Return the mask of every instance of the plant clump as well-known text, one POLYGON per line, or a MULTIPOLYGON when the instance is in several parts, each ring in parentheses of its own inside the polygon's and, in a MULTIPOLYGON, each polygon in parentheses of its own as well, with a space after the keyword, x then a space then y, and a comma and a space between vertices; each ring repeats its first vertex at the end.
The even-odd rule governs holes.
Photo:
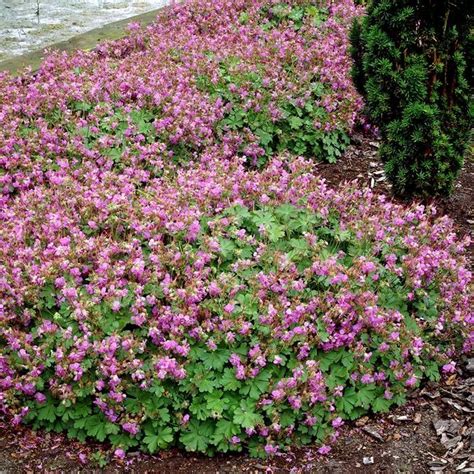
POLYGON ((448 218, 434 218, 434 209, 418 206, 403 208, 354 185, 331 191, 314 173, 310 162, 273 159, 263 172, 253 172, 216 152, 205 165, 179 170, 144 187, 134 175, 117 177, 113 170, 90 172, 83 183, 71 174, 54 188, 39 187, 25 192, 2 212, 1 244, 2 306, 0 329, 1 402, 3 409, 35 426, 60 431, 80 439, 107 440, 122 449, 138 446, 151 452, 174 445, 209 454, 246 448, 254 455, 270 454, 289 444, 324 443, 346 419, 354 419, 370 411, 381 412, 405 400, 406 392, 426 377, 438 381, 441 369, 455 370, 451 360, 456 351, 473 349, 469 286, 471 277, 460 255, 466 243, 458 240, 448 218))
POLYGON ((275 4, 266 0, 221 0, 214 2, 200 0, 176 6, 161 13, 156 23, 144 30, 134 24, 130 25, 130 35, 123 40, 100 44, 95 51, 74 53, 71 57, 60 53, 49 55, 33 79, 26 75, 14 81, 6 74, 0 76, 0 183, 3 199, 37 183, 50 182, 60 168, 70 167, 78 169, 89 166, 115 167, 119 173, 127 167, 147 162, 145 180, 160 175, 168 162, 186 163, 196 159, 210 147, 236 136, 235 153, 246 158, 249 167, 263 166, 273 153, 286 151, 320 160, 335 161, 348 144, 348 137, 357 121, 362 102, 351 81, 348 33, 353 18, 361 12, 349 1, 342 1, 321 10, 311 5, 311 1, 293 1, 275 4), (283 7, 289 13, 286 17, 278 13, 283 7), (276 15, 280 15, 278 23, 272 23, 276 15))

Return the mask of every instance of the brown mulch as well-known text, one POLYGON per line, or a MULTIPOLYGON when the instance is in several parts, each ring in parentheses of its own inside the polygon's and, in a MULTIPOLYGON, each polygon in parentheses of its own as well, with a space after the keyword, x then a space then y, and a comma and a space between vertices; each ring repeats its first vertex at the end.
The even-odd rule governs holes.
MULTIPOLYGON (((461 360, 457 374, 440 384, 428 385, 413 392, 407 405, 382 416, 366 417, 342 427, 341 435, 328 456, 318 456, 316 447, 300 449, 263 461, 250 458, 244 455, 221 455, 211 458, 190 454, 177 450, 169 450, 153 456, 136 453, 130 453, 125 461, 110 459, 104 470, 109 472, 210 473, 261 472, 284 473, 294 472, 341 473, 377 473, 474 472, 474 371, 472 367, 468 369, 466 360, 461 360)), ((98 470, 97 453, 103 452, 103 456, 111 457, 102 444, 91 443, 83 444, 68 439, 62 434, 35 432, 26 427, 13 428, 0 418, 0 471, 13 473, 78 471, 87 472, 98 470)), ((372 138, 359 136, 336 165, 319 164, 319 173, 332 185, 355 179, 379 192, 390 194, 390 188, 383 176, 383 168, 377 158, 378 144, 372 138)), ((448 213, 455 222, 460 234, 472 233, 474 221, 473 195, 474 189, 474 162, 468 158, 452 197, 432 201, 442 213, 448 213)), ((473 263, 473 245, 469 253, 473 263)))

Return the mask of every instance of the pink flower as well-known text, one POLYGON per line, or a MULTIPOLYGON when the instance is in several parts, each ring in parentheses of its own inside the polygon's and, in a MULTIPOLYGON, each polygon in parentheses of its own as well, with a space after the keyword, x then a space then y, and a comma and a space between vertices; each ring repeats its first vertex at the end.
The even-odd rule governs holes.
POLYGON ((38 403, 43 404, 46 400, 46 396, 43 394, 39 392, 38 391, 35 395, 35 398, 38 403))
POLYGON ((443 364, 442 371, 447 374, 450 373, 455 373, 456 371, 456 363, 452 361, 452 362, 449 363, 444 365, 443 364))
POLYGON ((122 449, 119 448, 114 451, 114 455, 117 459, 122 460, 125 458, 125 451, 122 449))
POLYGON ((333 420, 332 421, 332 425, 334 428, 338 428, 342 426, 344 423, 341 417, 338 417, 333 420))
POLYGON ((278 454, 278 447, 271 444, 267 444, 264 449, 266 454, 270 456, 275 455, 277 452, 278 454))
POLYGON ((326 445, 324 445, 320 447, 317 452, 322 455, 326 455, 331 451, 331 447, 326 445))
POLYGON ((136 435, 139 431, 139 427, 136 423, 130 422, 126 422, 122 424, 122 427, 124 430, 132 435, 136 435))

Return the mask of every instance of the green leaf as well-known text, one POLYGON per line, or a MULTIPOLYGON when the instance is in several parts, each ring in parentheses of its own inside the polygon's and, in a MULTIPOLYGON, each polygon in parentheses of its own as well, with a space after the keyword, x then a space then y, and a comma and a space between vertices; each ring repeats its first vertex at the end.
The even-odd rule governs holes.
POLYGON ((299 129, 303 124, 303 120, 300 118, 296 116, 292 116, 289 121, 291 129, 299 129))
POLYGON ((238 434, 240 430, 238 426, 231 421, 226 419, 222 419, 217 422, 215 432, 212 439, 213 444, 218 444, 222 441, 227 441, 233 436, 238 434))
POLYGON ((371 403, 372 403, 376 396, 375 388, 376 390, 376 388, 374 384, 368 384, 368 385, 361 387, 357 393, 357 405, 366 408, 368 408, 371 403))
POLYGON ((255 405, 248 401, 242 399, 240 406, 235 411, 233 419, 234 423, 238 424, 244 428, 251 428, 263 423, 263 419, 261 415, 255 412, 255 405))
POLYGON ((331 351, 329 352, 323 353, 319 360, 320 360, 320 366, 321 370, 326 372, 332 365, 339 361, 341 357, 341 352, 331 351))
POLYGON ((217 349, 213 351, 206 350, 199 354, 199 357, 203 362, 206 368, 218 370, 222 370, 225 364, 228 360, 231 354, 230 350, 224 349, 217 349))
POLYGON ((181 442, 187 451, 200 452, 206 452, 206 450, 214 431, 212 423, 208 421, 206 422, 199 422, 196 420, 191 420, 187 427, 186 431, 183 432, 180 437, 181 442))
POLYGON ((383 412, 387 412, 392 404, 392 401, 379 396, 372 403, 372 410, 376 413, 383 412))
POLYGON ((107 435, 104 423, 103 420, 99 421, 95 424, 87 427, 87 434, 92 437, 102 442, 106 439, 107 435))
POLYGON ((358 397, 354 388, 349 386, 344 392, 342 397, 337 398, 336 403, 336 407, 338 411, 350 417, 352 413, 354 408, 357 404, 358 400, 358 397))
POLYGON ((434 381, 439 381, 441 378, 438 365, 436 362, 427 362, 425 365, 425 373, 429 380, 434 381))
POLYGON ((235 252, 236 246, 232 240, 227 239, 219 238, 219 244, 221 253, 225 259, 229 259, 233 256, 235 252))
POLYGON ((283 427, 287 427, 294 424, 295 423, 296 415, 295 411, 291 410, 286 410, 281 413, 280 418, 280 423, 283 427))
POLYGON ((346 367, 348 369, 352 369, 354 366, 354 357, 352 353, 347 351, 344 351, 342 355, 341 361, 345 368, 346 367))
POLYGON ((260 139, 260 145, 261 143, 264 147, 265 146, 271 143, 273 139, 273 135, 266 131, 261 129, 257 129, 255 132, 255 133, 260 139))
POLYGON ((228 369, 225 369, 221 379, 220 383, 225 390, 233 391, 237 390, 241 387, 242 383, 235 377, 235 369, 230 368, 226 368, 228 369))
POLYGON ((267 229, 271 226, 276 224, 275 218, 271 212, 266 210, 257 210, 259 211, 254 211, 252 214, 252 220, 257 227, 258 227, 262 225, 267 229))
POLYGON ((298 211, 296 207, 292 205, 288 204, 284 204, 275 208, 275 214, 284 222, 286 222, 293 218, 297 213, 298 211))
POLYGON ((211 411, 215 415, 221 415, 223 411, 227 408, 229 403, 229 399, 223 396, 220 391, 216 391, 205 396, 206 401, 206 405, 207 409, 211 411))
POLYGON ((49 402, 41 406, 38 410, 38 419, 41 420, 48 421, 52 423, 55 421, 56 417, 56 413, 54 404, 50 402, 49 402))
POLYGON ((283 227, 277 224, 270 224, 267 229, 268 237, 271 242, 278 242, 285 235, 283 227))
POLYGON ((159 430, 157 434, 148 434, 144 437, 143 442, 147 447, 148 451, 152 454, 159 449, 163 449, 167 448, 169 444, 173 441, 173 430, 169 427, 167 427, 159 430))
POLYGON ((211 410, 207 408, 206 400, 202 394, 198 396, 194 396, 192 401, 189 407, 189 411, 194 415, 197 420, 201 420, 203 421, 207 419, 212 416, 211 410))
POLYGON ((257 400, 263 392, 264 393, 268 388, 269 384, 270 373, 266 370, 262 371, 255 377, 246 381, 247 382, 240 391, 241 394, 250 396, 251 399, 257 400))
POLYGON ((206 370, 202 369, 197 371, 192 379, 192 383, 193 382, 200 392, 212 392, 218 384, 217 380, 214 377, 214 373, 206 370))
POLYGON ((120 434, 113 434, 108 437, 110 438, 108 438, 114 447, 130 448, 138 445, 138 440, 130 437, 128 434, 122 433, 118 433, 120 434))

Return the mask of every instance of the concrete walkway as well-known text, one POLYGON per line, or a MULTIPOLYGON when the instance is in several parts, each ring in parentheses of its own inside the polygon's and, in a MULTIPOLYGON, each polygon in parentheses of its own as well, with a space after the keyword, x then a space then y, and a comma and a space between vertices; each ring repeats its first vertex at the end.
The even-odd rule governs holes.
POLYGON ((138 22, 143 26, 151 24, 156 18, 159 12, 168 7, 164 7, 142 14, 108 24, 102 27, 94 29, 76 36, 68 40, 60 42, 50 45, 46 48, 38 50, 0 62, 0 71, 6 71, 14 75, 20 74, 25 67, 30 66, 33 72, 38 69, 45 55, 45 50, 73 51, 78 49, 89 50, 94 48, 100 41, 107 40, 116 40, 126 35, 126 26, 131 22, 138 22))

